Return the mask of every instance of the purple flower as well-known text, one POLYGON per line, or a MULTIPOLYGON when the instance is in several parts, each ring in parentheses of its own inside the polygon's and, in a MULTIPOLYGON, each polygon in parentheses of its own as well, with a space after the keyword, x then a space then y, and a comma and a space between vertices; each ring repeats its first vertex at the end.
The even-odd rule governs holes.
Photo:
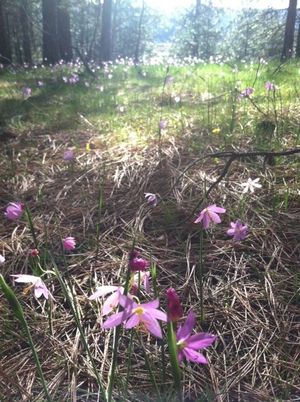
POLYGON ((273 83, 269 81, 268 80, 265 84, 265 86, 266 90, 271 91, 271 90, 275 90, 275 86, 274 83, 273 83))
POLYGON ((243 99, 241 98, 249 97, 254 91, 254 89, 250 87, 245 88, 241 93, 240 91, 240 94, 238 95, 238 99, 243 99))
POLYGON ((103 323, 102 328, 111 328, 123 323, 126 329, 130 329, 137 326, 141 329, 151 333, 158 338, 162 338, 162 331, 158 321, 159 320, 166 322, 167 318, 166 314, 159 310, 158 311, 159 304, 159 300, 157 299, 147 303, 139 304, 135 303, 129 296, 120 295, 120 304, 124 309, 124 311, 114 314, 103 323))
POLYGON ((121 296, 124 292, 124 288, 123 287, 111 286, 100 286, 96 291, 96 292, 91 295, 88 299, 89 300, 94 300, 102 296, 104 296, 110 293, 112 293, 105 301, 103 305, 102 312, 103 316, 108 314, 114 310, 115 309, 116 309, 119 304, 120 294, 121 296))
POLYGON ((63 246, 64 250, 69 251, 70 251, 74 250, 76 246, 76 242, 74 238, 75 237, 65 237, 67 238, 63 239, 63 246))
POLYGON ((167 75, 165 79, 165 85, 171 85, 173 83, 174 79, 175 78, 171 75, 167 75))
POLYGON ((144 289, 147 293, 150 293, 150 271, 139 271, 134 274, 131 281, 131 293, 133 294, 137 294, 137 291, 139 287, 139 281, 142 282, 144 289))
POLYGON ((22 89, 22 93, 25 98, 29 97, 29 95, 30 97, 32 92, 31 88, 27 87, 23 87, 22 89))
POLYGON ((22 216, 24 208, 24 205, 21 203, 17 202, 15 203, 9 203, 6 209, 5 216, 7 219, 12 220, 17 220, 22 216))
POLYGON ((195 314, 191 311, 190 311, 184 324, 178 329, 176 337, 177 341, 178 353, 178 359, 180 364, 184 359, 201 364, 207 364, 207 359, 200 353, 196 351, 209 346, 216 340, 216 336, 208 333, 198 333, 194 335, 191 335, 193 329, 195 325, 195 314))
POLYGON ((75 159, 75 155, 73 150, 69 149, 68 149, 64 151, 64 155, 63 156, 64 160, 70 162, 68 161, 73 161, 75 159))
POLYGON ((203 228, 206 229, 210 226, 211 223, 218 223, 222 222, 218 214, 226 213, 226 209, 219 207, 217 207, 215 203, 202 210, 198 216, 194 223, 198 224, 198 223, 202 222, 203 228))
POLYGON ((40 277, 29 275, 17 274, 19 275, 10 275, 18 279, 15 279, 15 282, 22 283, 31 283, 33 284, 23 290, 23 293, 26 294, 33 286, 34 288, 34 293, 36 298, 38 298, 42 296, 43 295, 47 300, 50 296, 53 298, 50 292, 40 277))
POLYGON ((71 78, 69 79, 69 83, 72 84, 76 84, 79 80, 79 76, 77 74, 73 74, 71 78))
POLYGON ((158 204, 158 199, 156 195, 152 193, 145 193, 145 198, 148 204, 155 206, 158 204))
POLYGON ((240 241, 245 239, 248 233, 248 227, 247 225, 243 225, 243 223, 239 219, 235 222, 231 222, 230 224, 231 226, 232 227, 227 230, 227 234, 230 236, 233 236, 233 240, 236 241, 240 241))
POLYGON ((167 297, 168 313, 168 320, 172 322, 176 322, 182 318, 183 314, 183 309, 178 296, 174 288, 169 288, 166 292, 167 297))
POLYGON ((136 256, 138 257, 133 257, 132 260, 131 258, 129 263, 130 265, 131 271, 146 271, 149 266, 149 262, 143 258, 136 256))
POLYGON ((167 128, 168 122, 165 120, 160 120, 159 125, 159 129, 161 130, 165 130, 167 128))

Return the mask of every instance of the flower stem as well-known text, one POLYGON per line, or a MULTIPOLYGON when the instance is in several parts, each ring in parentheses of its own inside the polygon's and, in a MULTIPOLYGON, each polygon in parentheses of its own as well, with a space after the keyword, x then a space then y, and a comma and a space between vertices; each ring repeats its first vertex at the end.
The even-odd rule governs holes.
POLYGON ((158 402, 162 402, 162 401, 159 389, 151 366, 145 346, 142 339, 142 337, 141 335, 138 337, 142 348, 144 353, 145 362, 148 370, 151 381, 156 391, 158 399, 157 398, 158 402))
POLYGON ((101 177, 99 183, 99 193, 98 198, 97 215, 96 234, 96 259, 98 258, 99 248, 99 244, 100 226, 100 222, 102 211, 104 199, 103 194, 104 181, 104 177, 101 177))
POLYGON ((204 275, 203 268, 203 231, 204 230, 200 229, 200 233, 199 252, 199 260, 197 274, 199 281, 200 304, 200 318, 201 324, 204 320, 204 308, 203 289, 203 273, 204 275))
POLYGON ((50 396, 46 382, 43 374, 42 369, 36 349, 34 345, 30 330, 24 315, 24 312, 21 305, 15 295, 13 291, 6 282, 3 276, 0 273, 0 286, 10 305, 15 315, 18 319, 26 334, 29 343, 31 348, 35 363, 43 388, 46 398, 47 402, 52 402, 52 398, 50 396))
POLYGON ((53 269, 63 291, 65 297, 69 302, 70 308, 75 321, 77 327, 79 331, 81 340, 84 348, 88 356, 90 361, 101 393, 104 399, 102 400, 106 401, 105 390, 103 385, 95 363, 91 353, 87 342, 85 336, 84 331, 81 324, 79 315, 74 295, 71 286, 67 286, 62 277, 57 267, 55 262, 52 257, 53 269))
MULTIPOLYGON (((115 373, 117 362, 118 347, 120 335, 120 326, 119 326, 114 329, 113 341, 113 345, 112 360, 109 375, 109 381, 106 394, 107 398, 107 402, 111 402, 112 398, 112 394, 115 377, 115 373)), ((124 288, 124 293, 122 293, 126 296, 128 294, 131 275, 130 261, 128 261, 128 263, 125 283, 124 288)), ((135 239, 133 239, 133 241, 130 255, 131 255, 134 249, 135 245, 135 239)))
POLYGON ((168 345, 170 356, 171 365, 173 374, 174 385, 177 392, 178 398, 180 402, 182 400, 182 396, 181 379, 182 377, 177 355, 177 347, 176 336, 172 322, 168 322, 167 329, 168 341, 168 345))
POLYGON ((25 212, 27 220, 29 227, 33 240, 35 248, 38 248, 38 243, 32 219, 30 211, 27 205, 25 205, 25 212))

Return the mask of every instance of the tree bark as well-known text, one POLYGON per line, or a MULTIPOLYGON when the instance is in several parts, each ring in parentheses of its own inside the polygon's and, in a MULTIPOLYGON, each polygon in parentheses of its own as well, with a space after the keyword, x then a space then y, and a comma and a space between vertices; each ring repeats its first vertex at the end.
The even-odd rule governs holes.
POLYGON ((112 0, 104 0, 103 6, 102 21, 101 39, 100 52, 100 57, 102 62, 108 61, 111 60, 111 48, 112 50, 111 37, 112 15, 112 0))
POLYGON ((295 24, 296 20, 297 4, 297 0, 289 0, 289 5, 287 15, 285 30, 283 49, 281 57, 282 60, 292 57, 293 53, 294 39, 295 24))
POLYGON ((42 0, 43 29, 43 59, 45 63, 54 64, 59 60, 59 50, 57 38, 57 0, 42 0))
POLYGON ((145 0, 143 0, 142 5, 139 21, 138 30, 138 35, 136 44, 135 55, 134 59, 135 63, 138 63, 139 61, 140 49, 142 33, 142 28, 143 20, 145 9, 145 0))
POLYGON ((300 58, 300 22, 299 20, 298 31, 297 38, 296 53, 296 57, 299 58, 300 58))
POLYGON ((58 7, 57 14, 57 22, 59 45, 60 58, 67 62, 72 60, 73 58, 72 45, 70 27, 70 16, 67 7, 61 2, 58 7))
POLYGON ((194 16, 193 33, 192 55, 194 57, 199 57, 199 43, 200 29, 200 25, 201 5, 201 0, 196 0, 195 12, 194 16))
POLYGON ((22 32, 23 57, 24 62, 31 64, 32 64, 31 39, 30 41, 30 26, 28 14, 29 10, 28 4, 28 0, 22 0, 21 4, 20 5, 20 16, 22 32))
POLYGON ((4 7, 3 0, 0 0, 0 63, 5 64, 10 64, 12 58, 10 44, 8 38, 7 31, 7 27, 5 23, 5 12, 4 7))

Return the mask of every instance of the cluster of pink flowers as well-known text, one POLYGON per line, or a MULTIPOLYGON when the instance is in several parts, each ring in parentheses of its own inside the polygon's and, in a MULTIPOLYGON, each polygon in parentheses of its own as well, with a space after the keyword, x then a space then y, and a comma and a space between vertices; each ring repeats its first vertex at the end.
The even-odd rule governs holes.
POLYGON ((248 87, 246 88, 242 91, 240 93, 238 96, 238 100, 240 100, 244 98, 246 98, 253 94, 254 90, 252 87, 248 87))
POLYGON ((12 202, 10 203, 9 203, 4 214, 7 219, 14 221, 20 219, 23 213, 24 209, 24 204, 23 204, 19 202, 12 202))
MULTIPOLYGON (((207 207, 200 212, 194 223, 199 224, 197 223, 202 223, 203 228, 208 229, 212 223, 218 224, 221 223, 221 219, 219 215, 225 213, 226 211, 224 208, 216 206, 216 203, 207 207)), ((230 236, 232 236, 234 241, 240 241, 245 239, 248 233, 248 226, 243 224, 239 219, 235 222, 231 222, 229 228, 226 233, 230 236)))

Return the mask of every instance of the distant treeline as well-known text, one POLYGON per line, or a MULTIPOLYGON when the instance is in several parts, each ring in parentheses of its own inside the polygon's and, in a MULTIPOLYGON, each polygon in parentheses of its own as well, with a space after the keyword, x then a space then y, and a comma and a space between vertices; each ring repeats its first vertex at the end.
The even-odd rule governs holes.
POLYGON ((261 57, 280 57, 284 59, 295 55, 300 56, 300 38, 299 21, 297 21, 297 0, 287 0, 287 9, 281 10, 270 9, 260 10, 249 8, 238 11, 224 9, 202 4, 200 0, 195 0, 195 4, 188 9, 184 9, 176 15, 166 17, 151 9, 144 0, 71 0, 0 0, 0 64, 32 64, 40 62, 54 64, 61 60, 68 62, 78 57, 85 61, 93 60, 98 63, 121 57, 129 57, 138 63, 145 54, 149 54, 157 42, 169 42, 173 45, 169 47, 174 55, 183 57, 190 56, 203 60, 228 58, 240 60, 261 57))

